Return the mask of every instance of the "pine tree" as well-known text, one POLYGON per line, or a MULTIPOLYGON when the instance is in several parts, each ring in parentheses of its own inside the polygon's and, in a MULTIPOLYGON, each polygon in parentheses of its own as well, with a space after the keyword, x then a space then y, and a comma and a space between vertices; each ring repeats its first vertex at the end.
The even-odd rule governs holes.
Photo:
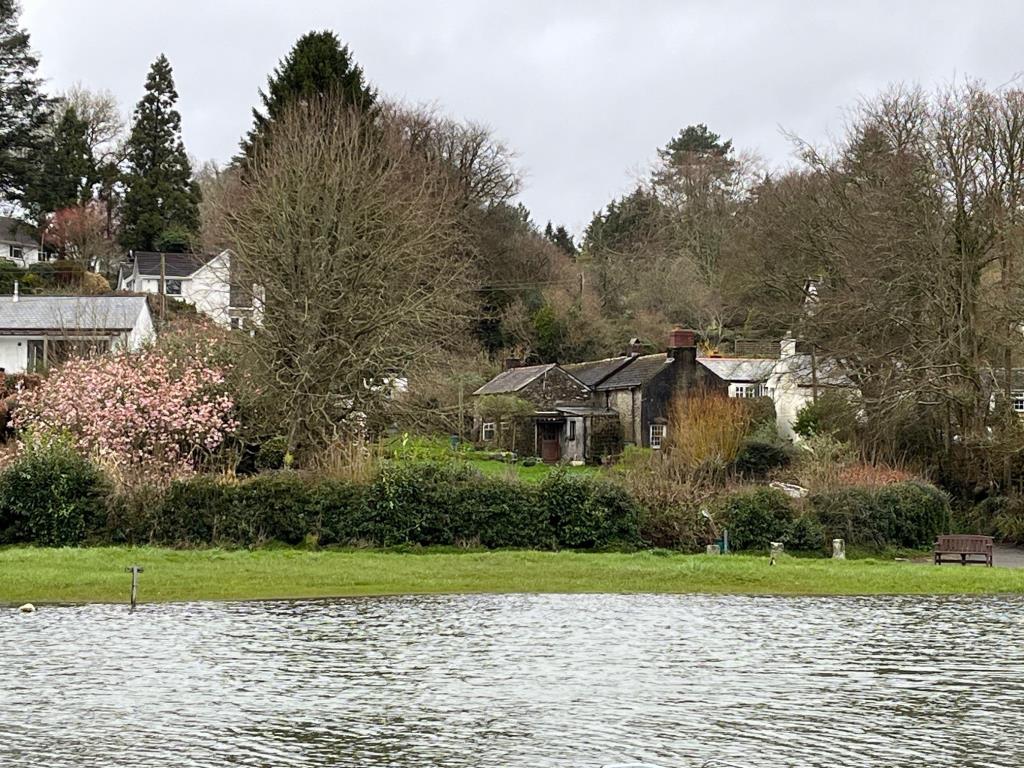
POLYGON ((41 81, 37 74, 38 61, 29 48, 29 34, 18 26, 19 6, 15 0, 0 0, 0 197, 10 200, 22 200, 37 171, 36 163, 45 137, 44 129, 49 118, 50 101, 41 92, 41 81))
POLYGON ((175 107, 178 98, 174 85, 171 67, 166 57, 161 54, 151 67, 145 85, 146 93, 135 109, 127 150, 128 169, 124 178, 126 189, 123 209, 121 242, 127 249, 152 250, 173 242, 176 250, 183 249, 183 236, 191 237, 198 229, 199 190, 191 178, 191 170, 181 137, 181 118, 175 107))
POLYGON ((91 186, 98 181, 98 170, 87 140, 88 125, 78 115, 74 108, 70 107, 63 111, 42 151, 41 168, 29 187, 25 200, 27 207, 40 219, 57 210, 87 201, 91 196, 91 186))
POLYGON ((267 90, 258 92, 264 109, 253 108, 254 125, 241 144, 241 153, 235 162, 243 162, 251 157, 255 147, 267 141, 270 127, 294 99, 322 95, 334 95, 346 103, 364 110, 371 109, 376 100, 376 92, 366 83, 362 68, 354 62, 349 47, 341 44, 334 32, 326 31, 310 32, 302 36, 268 78, 267 90))

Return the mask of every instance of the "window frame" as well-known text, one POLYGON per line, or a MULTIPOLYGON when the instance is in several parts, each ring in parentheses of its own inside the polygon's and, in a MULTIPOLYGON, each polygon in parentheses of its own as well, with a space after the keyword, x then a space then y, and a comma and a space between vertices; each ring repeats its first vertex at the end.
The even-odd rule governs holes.
POLYGON ((649 444, 651 449, 656 450, 662 449, 667 429, 665 424, 651 424, 649 428, 649 444))
POLYGON ((183 292, 183 284, 181 279, 171 279, 165 278, 164 283, 164 294, 170 296, 181 296, 183 292))
POLYGON ((496 436, 496 422, 491 421, 489 422, 482 422, 480 435, 483 442, 493 442, 496 436))
POLYGON ((576 440, 576 421, 573 419, 568 420, 567 433, 567 440, 574 441, 576 440))
POLYGON ((1015 413, 1024 414, 1024 391, 1012 391, 1010 400, 1011 408, 1015 413))

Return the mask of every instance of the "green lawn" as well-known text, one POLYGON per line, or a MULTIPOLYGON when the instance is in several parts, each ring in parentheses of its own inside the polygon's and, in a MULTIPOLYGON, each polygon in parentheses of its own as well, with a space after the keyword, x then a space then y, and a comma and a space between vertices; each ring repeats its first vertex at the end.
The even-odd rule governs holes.
POLYGON ((127 601, 130 579, 123 567, 136 563, 146 568, 140 579, 140 601, 282 598, 419 593, 606 592, 789 594, 935 594, 1024 592, 1024 571, 996 568, 944 566, 865 560, 839 562, 785 557, 774 567, 764 557, 664 555, 659 553, 487 552, 443 552, 403 553, 366 550, 317 552, 285 549, 250 551, 105 548, 57 549, 16 547, 0 549, 0 603, 127 601))
MULTIPOLYGON (((557 467, 538 462, 532 466, 525 466, 521 462, 513 464, 490 460, 465 458, 466 463, 484 475, 510 479, 517 478, 525 482, 540 482, 552 472, 557 467)), ((594 475, 600 471, 598 467, 592 466, 563 466, 561 470, 574 475, 594 475)))

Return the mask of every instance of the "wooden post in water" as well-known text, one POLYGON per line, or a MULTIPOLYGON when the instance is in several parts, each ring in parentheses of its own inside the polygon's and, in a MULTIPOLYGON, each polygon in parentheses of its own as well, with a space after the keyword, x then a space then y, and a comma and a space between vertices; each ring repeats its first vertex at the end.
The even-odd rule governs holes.
POLYGON ((135 565, 126 567, 125 571, 132 574, 130 601, 130 612, 134 612, 137 602, 138 574, 144 571, 143 567, 135 565))

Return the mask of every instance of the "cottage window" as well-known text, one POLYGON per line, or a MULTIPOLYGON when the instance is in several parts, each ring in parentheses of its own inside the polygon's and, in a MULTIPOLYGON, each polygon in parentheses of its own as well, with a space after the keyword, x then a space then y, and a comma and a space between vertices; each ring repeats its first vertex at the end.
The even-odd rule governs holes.
POLYGON ((765 396, 767 392, 767 387, 763 384, 735 384, 733 390, 733 397, 738 398, 753 398, 765 396))
POLYGON ((665 436, 666 426, 662 424, 652 424, 650 427, 650 447, 653 449, 661 449, 664 436, 665 436))
POLYGON ((1011 398, 1012 409, 1018 413, 1024 413, 1024 392, 1013 392, 1011 398))
POLYGON ((575 420, 569 420, 568 424, 567 439, 573 442, 576 438, 576 424, 575 420))
POLYGON ((10 248, 10 253, 11 259, 18 261, 23 259, 24 253, 23 248, 11 245, 10 248))
POLYGON ((165 293, 168 295, 182 295, 182 284, 181 280, 165 280, 165 293))
POLYGON ((481 429, 481 440, 485 442, 490 442, 494 440, 495 436, 496 426, 495 422, 483 422, 481 429))

